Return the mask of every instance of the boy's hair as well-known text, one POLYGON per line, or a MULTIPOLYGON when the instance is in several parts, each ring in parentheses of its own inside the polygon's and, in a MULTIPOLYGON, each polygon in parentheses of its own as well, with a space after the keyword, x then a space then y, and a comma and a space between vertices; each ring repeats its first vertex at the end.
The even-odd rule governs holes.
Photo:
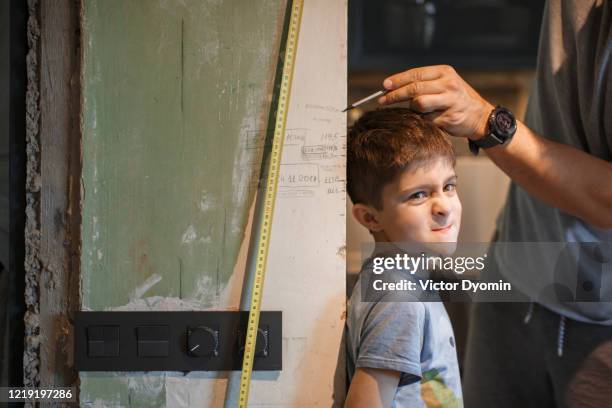
POLYGON ((349 129, 347 137, 348 141, 347 166, 347 191, 354 204, 361 203, 373 206, 378 209, 382 209, 381 194, 383 187, 400 175, 403 171, 427 164, 432 159, 440 157, 448 159, 451 164, 455 166, 455 154, 451 143, 443 130, 407 108, 389 108, 366 112, 349 129))

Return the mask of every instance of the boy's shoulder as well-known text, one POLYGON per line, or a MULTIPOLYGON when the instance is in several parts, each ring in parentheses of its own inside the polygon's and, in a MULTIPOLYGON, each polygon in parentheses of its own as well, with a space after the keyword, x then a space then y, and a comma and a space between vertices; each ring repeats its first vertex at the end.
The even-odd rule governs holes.
MULTIPOLYGON (((435 326, 447 326, 450 320, 443 304, 437 296, 429 296, 419 289, 412 291, 383 291, 377 292, 372 290, 373 280, 380 276, 372 273, 372 257, 365 260, 354 288, 347 304, 348 319, 347 323, 355 329, 359 326, 360 330, 374 329, 382 331, 395 332, 397 326, 409 327, 421 336, 426 330, 435 333, 439 330, 435 326)), ((419 278, 401 270, 390 270, 385 273, 385 283, 394 282, 411 281, 418 287, 419 278)))
MULTIPOLYGON (((371 264, 371 259, 367 259, 364 263, 347 304, 349 319, 354 322, 359 321, 362 325, 375 324, 387 325, 393 323, 388 327, 393 327, 395 323, 400 324, 409 320, 423 322, 428 316, 427 304, 419 300, 418 296, 407 293, 398 294, 391 291, 372 291, 372 281, 379 276, 372 273, 371 264)), ((405 279, 412 279, 402 271, 387 271, 385 275, 385 282, 399 282, 405 279)))
POLYGON ((428 287, 422 283, 428 278, 421 272, 414 274, 407 270, 392 268, 386 269, 382 272, 376 270, 373 261, 376 257, 372 256, 364 261, 361 268, 357 282, 354 287, 350 298, 357 300, 356 294, 360 297, 357 299, 363 302, 378 303, 401 303, 406 308, 411 308, 424 309, 423 303, 427 303, 440 300, 438 294, 426 289, 428 287))

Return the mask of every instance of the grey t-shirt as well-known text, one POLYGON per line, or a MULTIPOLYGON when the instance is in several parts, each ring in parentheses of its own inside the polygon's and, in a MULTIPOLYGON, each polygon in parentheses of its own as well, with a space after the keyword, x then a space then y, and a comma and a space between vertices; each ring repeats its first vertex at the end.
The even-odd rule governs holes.
MULTIPOLYGON (((606 0, 549 0, 545 7, 540 39, 535 85, 528 104, 525 123, 542 137, 574 147, 603 160, 612 161, 612 74, 611 70, 612 36, 612 3, 606 0)), ((578 218, 563 212, 538 200, 512 182, 505 207, 497 221, 499 242, 612 242, 612 230, 597 229, 578 218)), ((582 321, 612 325, 612 302, 563 302, 553 297, 546 297, 540 301, 548 308, 569 317, 582 321)), ((501 272, 518 289, 537 301, 540 294, 534 292, 529 273, 521 273, 511 269, 512 260, 499 246, 493 251, 501 272)), ((591 270, 587 272, 587 280, 601 284, 600 299, 612 301, 612 277, 602 276, 602 267, 593 261, 591 270)), ((524 255, 534 259, 541 256, 534 245, 533 253, 524 255)), ((611 180, 601 180, 602 188, 610 188, 611 180)), ((601 249, 610 252, 611 245, 603 245, 601 249)))
MULTIPOLYGON (((347 324, 347 359, 349 382, 353 378, 356 368, 363 367, 393 370, 401 372, 400 381, 393 402, 393 407, 463 407, 460 377, 454 335, 450 321, 442 302, 398 301, 388 301, 393 295, 382 294, 378 302, 362 302, 362 280, 368 280, 371 272, 366 261, 348 303, 347 324)), ((396 274, 397 281, 404 279, 415 279, 407 272, 385 272, 396 274)))

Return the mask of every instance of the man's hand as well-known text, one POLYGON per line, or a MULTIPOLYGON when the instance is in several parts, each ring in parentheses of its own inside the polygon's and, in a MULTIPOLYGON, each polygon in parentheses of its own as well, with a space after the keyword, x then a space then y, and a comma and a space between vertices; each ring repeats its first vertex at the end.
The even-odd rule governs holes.
POLYGON ((474 140, 484 137, 486 131, 488 116, 494 107, 480 96, 475 90, 460 77, 452 67, 445 65, 438 65, 411 69, 389 77, 384 81, 383 86, 391 91, 377 100, 380 104, 387 105, 409 100, 410 109, 423 113, 425 118, 430 120, 453 136, 464 137, 474 140))
MULTIPOLYGON (((540 137, 518 120, 517 130, 511 142, 503 146, 499 145, 487 149, 488 157, 514 181, 532 195, 548 204, 583 220, 596 228, 612 229, 612 186, 606 181, 612 179, 612 164, 578 149, 540 137)), ((378 101, 385 105, 409 100, 411 109, 424 113, 424 117, 432 121, 452 135, 466 137, 475 140, 484 136, 489 115, 493 107, 473 89, 449 66, 431 66, 408 70, 387 78, 383 85, 391 91, 378 101)))

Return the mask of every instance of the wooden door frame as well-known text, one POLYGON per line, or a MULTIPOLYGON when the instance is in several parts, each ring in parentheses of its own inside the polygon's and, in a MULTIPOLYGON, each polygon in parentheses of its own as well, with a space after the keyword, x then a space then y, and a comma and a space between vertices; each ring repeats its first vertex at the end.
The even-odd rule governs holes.
POLYGON ((78 382, 78 374, 73 368, 72 313, 80 308, 81 145, 81 114, 82 110, 81 83, 81 17, 82 3, 78 0, 28 0, 28 52, 26 62, 27 81, 26 104, 26 177, 25 264, 25 298, 26 304, 25 323, 24 386, 75 386, 78 382))

